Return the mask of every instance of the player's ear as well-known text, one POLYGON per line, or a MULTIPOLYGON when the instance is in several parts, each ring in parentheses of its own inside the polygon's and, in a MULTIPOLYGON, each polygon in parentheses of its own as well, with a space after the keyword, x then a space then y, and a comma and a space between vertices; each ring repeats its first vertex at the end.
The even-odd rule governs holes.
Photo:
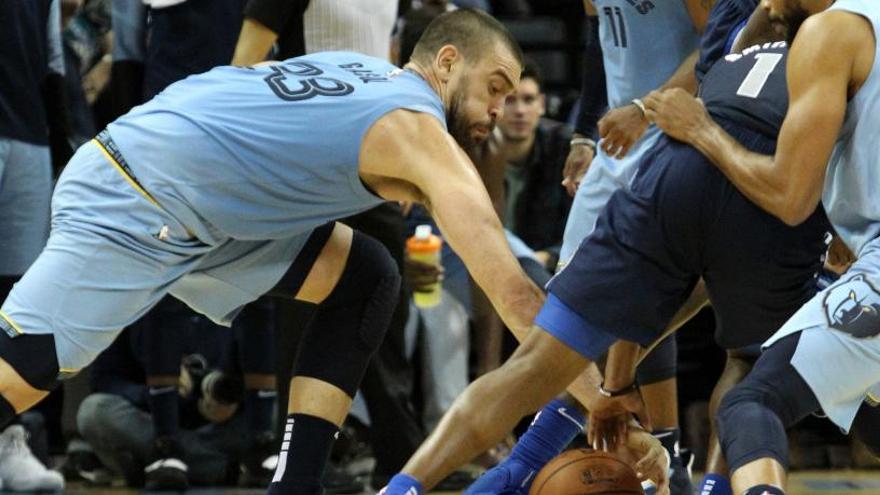
POLYGON ((447 44, 440 48, 436 55, 434 63, 435 65, 435 69, 440 80, 447 83, 452 76, 453 69, 461 62, 461 52, 453 45, 447 44))

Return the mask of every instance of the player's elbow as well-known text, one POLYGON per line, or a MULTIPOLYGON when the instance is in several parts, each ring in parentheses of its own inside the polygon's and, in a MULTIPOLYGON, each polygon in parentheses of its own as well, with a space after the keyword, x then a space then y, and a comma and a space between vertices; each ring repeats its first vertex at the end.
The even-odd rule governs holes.
POLYGON ((814 202, 812 205, 793 201, 788 201, 782 205, 777 217, 787 225, 793 227, 801 224, 815 211, 816 205, 814 202))

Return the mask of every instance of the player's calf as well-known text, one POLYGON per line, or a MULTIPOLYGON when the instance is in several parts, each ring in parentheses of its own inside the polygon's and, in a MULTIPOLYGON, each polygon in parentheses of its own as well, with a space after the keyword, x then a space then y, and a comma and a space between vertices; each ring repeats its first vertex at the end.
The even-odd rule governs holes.
POLYGON ((309 378, 333 387, 325 387, 327 396, 309 399, 312 403, 308 412, 298 411, 293 403, 287 422, 278 467, 268 493, 303 494, 322 494, 321 479, 334 440, 351 399, 355 394, 371 357, 382 342, 398 298, 400 279, 396 264, 382 245, 368 236, 355 232, 344 270, 332 291, 318 306, 303 338, 293 377, 309 378), (345 409, 340 417, 334 417, 341 409, 345 409), (348 400, 338 400, 331 397, 344 397, 348 400), (327 411, 320 415, 315 411, 327 411))

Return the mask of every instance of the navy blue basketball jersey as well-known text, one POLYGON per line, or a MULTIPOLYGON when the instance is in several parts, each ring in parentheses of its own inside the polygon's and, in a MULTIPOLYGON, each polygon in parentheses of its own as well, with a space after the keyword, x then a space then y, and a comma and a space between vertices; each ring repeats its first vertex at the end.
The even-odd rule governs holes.
POLYGON ((787 44, 781 41, 751 47, 738 54, 728 55, 715 64, 707 74, 700 89, 700 96, 703 100, 707 109, 712 116, 724 119, 774 138, 777 136, 788 107, 788 97, 786 75, 787 44))

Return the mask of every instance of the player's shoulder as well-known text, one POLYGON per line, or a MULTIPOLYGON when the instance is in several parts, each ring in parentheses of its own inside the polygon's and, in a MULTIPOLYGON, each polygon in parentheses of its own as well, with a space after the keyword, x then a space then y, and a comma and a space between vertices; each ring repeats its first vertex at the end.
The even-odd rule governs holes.
POLYGON ((402 108, 398 108, 388 112, 376 120, 366 133, 362 142, 362 153, 371 153, 376 152, 383 155, 410 155, 417 154, 422 150, 446 142, 449 135, 444 126, 432 114, 402 108))
POLYGON ((804 21, 795 38, 792 48, 797 49, 805 45, 811 49, 851 50, 862 48, 869 44, 874 45, 874 31, 870 20, 862 15, 845 10, 831 9, 811 16, 804 21))

